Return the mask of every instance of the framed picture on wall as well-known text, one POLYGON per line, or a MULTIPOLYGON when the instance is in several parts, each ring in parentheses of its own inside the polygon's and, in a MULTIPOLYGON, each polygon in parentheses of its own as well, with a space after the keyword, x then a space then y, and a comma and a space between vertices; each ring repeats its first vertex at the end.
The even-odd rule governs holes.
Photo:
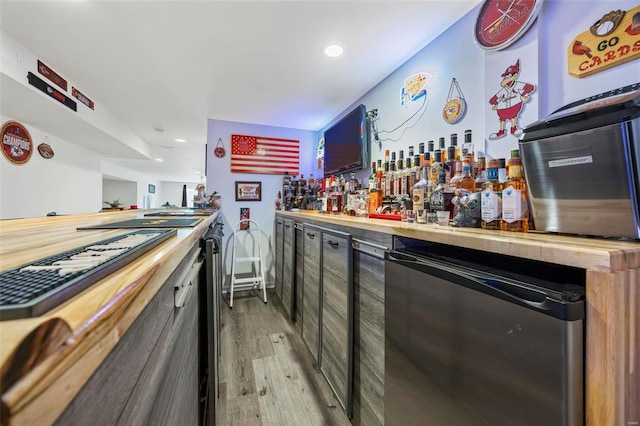
MULTIPOLYGON (((246 207, 242 207, 241 209, 240 207, 240 220, 249 220, 250 218, 250 208, 246 207)), ((250 228, 250 224, 249 222, 245 222, 240 225, 240 230, 249 230, 250 228)))
POLYGON ((235 201, 261 201, 261 182, 253 182, 235 181, 235 201))
POLYGON ((155 185, 151 184, 149 184, 148 187, 148 193, 150 194, 154 194, 155 192, 155 185))

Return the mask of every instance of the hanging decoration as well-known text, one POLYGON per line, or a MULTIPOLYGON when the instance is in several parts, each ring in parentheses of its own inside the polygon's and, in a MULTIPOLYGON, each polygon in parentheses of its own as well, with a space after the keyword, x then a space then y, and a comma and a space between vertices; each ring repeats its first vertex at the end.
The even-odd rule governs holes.
POLYGON ((45 135, 44 142, 39 145, 38 145, 37 149, 39 153, 42 157, 46 159, 50 159, 54 157, 55 154, 51 146, 47 143, 49 139, 45 135))
POLYGON ((214 155, 219 158, 223 158, 225 156, 226 152, 221 138, 219 138, 219 139, 214 150, 214 155))
POLYGON ((600 17, 590 28, 576 36, 567 48, 568 64, 568 72, 571 76, 581 78, 636 59, 640 58, 640 5, 627 11, 613 10, 600 17))
POLYGON ((2 141, 2 152, 5 158, 13 164, 19 165, 27 163, 31 157, 33 150, 33 144, 31 136, 26 128, 21 124, 15 121, 8 121, 3 124, 0 132, 0 136, 2 141))
POLYGON ((464 118, 466 111, 466 102, 459 85, 456 79, 453 77, 445 105, 442 114, 444 120, 450 124, 455 124, 459 122, 464 118), (454 91, 457 92, 457 96, 454 96, 454 91))

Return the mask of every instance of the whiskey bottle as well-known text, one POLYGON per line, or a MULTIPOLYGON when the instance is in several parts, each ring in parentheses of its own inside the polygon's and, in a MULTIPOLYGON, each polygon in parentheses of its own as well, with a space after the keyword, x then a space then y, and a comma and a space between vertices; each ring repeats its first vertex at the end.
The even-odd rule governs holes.
POLYGON ((434 155, 435 155, 433 162, 431 163, 430 172, 430 177, 431 181, 436 182, 438 182, 438 177, 440 170, 444 170, 444 166, 442 162, 442 159, 441 150, 436 150, 434 155))
POLYGON ((522 166, 520 159, 513 159, 509 167, 509 177, 503 188, 502 194, 502 214, 501 229, 505 231, 512 231, 527 232, 529 227, 529 214, 526 184, 523 177, 522 166))
POLYGON ((426 222, 425 196, 427 189, 427 170, 425 167, 421 167, 419 157, 417 155, 417 166, 420 170, 420 178, 414 185, 412 189, 412 194, 413 208, 416 222, 420 224, 425 224, 426 222))
POLYGON ((475 180, 475 191, 478 192, 482 191, 482 186, 487 180, 487 175, 485 167, 486 163, 486 157, 479 157, 477 161, 477 172, 475 180))
POLYGON ((434 212, 446 210, 449 211, 449 219, 452 219, 453 211, 455 207, 452 202, 454 194, 446 181, 444 168, 441 168, 438 173, 438 182, 436 187, 433 191, 430 198, 430 210, 434 212))
POLYGON ((481 219, 482 217, 481 228, 495 230, 501 229, 502 199, 502 185, 498 179, 498 172, 500 165, 499 160, 490 160, 488 164, 487 173, 487 180, 482 184, 481 199, 481 219))
POLYGON ((461 178, 456 182, 456 189, 462 189, 466 190, 470 192, 475 192, 475 182, 471 175, 471 167, 468 161, 464 160, 462 164, 461 178))

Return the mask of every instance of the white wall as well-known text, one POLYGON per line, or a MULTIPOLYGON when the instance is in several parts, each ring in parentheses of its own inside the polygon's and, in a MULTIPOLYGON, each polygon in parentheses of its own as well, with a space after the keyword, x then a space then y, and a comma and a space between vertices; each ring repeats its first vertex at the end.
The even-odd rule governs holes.
MULTIPOLYGON (((300 140, 300 172, 307 177, 313 172, 315 165, 315 148, 317 144, 317 133, 310 131, 217 120, 210 119, 208 123, 207 180, 206 187, 207 193, 219 192, 222 198, 221 214, 224 225, 223 253, 225 258, 225 270, 229 273, 231 269, 231 249, 229 245, 233 227, 240 219, 240 207, 250 207, 250 218, 257 222, 263 234, 263 251, 265 259, 265 269, 267 285, 272 287, 275 279, 273 237, 275 210, 275 201, 279 190, 281 190, 282 175, 230 173, 231 134, 238 134, 300 140), (262 181, 262 201, 256 202, 235 202, 235 181, 262 181), (212 154, 219 138, 221 138, 226 149, 226 154, 223 158, 219 158, 212 154)), ((229 283, 227 276, 225 287, 229 283)))
MULTIPOLYGON (((501 51, 485 51, 476 46, 473 37, 474 24, 480 5, 475 8, 436 39, 350 106, 341 114, 320 130, 319 134, 358 104, 365 103, 367 110, 378 109, 378 130, 390 131, 408 119, 416 110, 400 106, 400 89, 405 78, 417 72, 427 72, 435 76, 429 88, 426 108, 395 132, 380 134, 382 142, 381 148, 374 144, 371 148, 372 161, 383 158, 384 150, 397 151, 402 149, 406 152, 411 144, 417 152, 418 143, 434 140, 444 136, 448 146, 451 133, 457 133, 460 144, 465 129, 472 129, 476 151, 486 154, 488 158, 508 157, 510 150, 518 147, 516 137, 510 135, 497 141, 490 141, 487 136, 497 130, 498 120, 488 101, 499 88, 501 73, 519 58, 521 62, 520 80, 532 83, 537 86, 530 103, 526 104, 520 122, 520 126, 525 126, 566 104, 602 92, 640 81, 640 61, 636 60, 584 78, 571 77, 567 71, 567 48, 578 34, 588 30, 592 23, 611 10, 629 10, 639 5, 633 1, 554 0, 546 0, 536 22, 516 43, 501 51), (447 123, 440 117, 450 89, 451 79, 456 77, 467 103, 467 112, 462 121, 453 125, 447 123)), ((370 173, 369 169, 359 173, 359 178, 366 178, 370 173)))
MULTIPOLYGON (((61 214, 74 214, 92 212, 98 212, 102 207, 102 176, 99 155, 92 151, 80 147, 70 142, 45 133, 23 121, 33 140, 34 151, 29 161, 22 165, 14 165, 5 158, 0 159, 0 219, 43 216, 50 212, 61 214), (45 140, 47 135, 47 143, 53 148, 55 155, 50 159, 44 159, 37 151, 37 146, 45 140)), ((3 123, 13 118, 0 116, 0 121, 3 123)))

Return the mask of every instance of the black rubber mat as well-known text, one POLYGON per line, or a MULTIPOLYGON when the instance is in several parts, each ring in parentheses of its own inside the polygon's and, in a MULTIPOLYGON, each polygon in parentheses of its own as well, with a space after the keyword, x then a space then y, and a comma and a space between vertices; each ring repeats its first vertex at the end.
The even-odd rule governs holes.
POLYGON ((195 227, 203 218, 145 218, 143 219, 133 219, 117 222, 77 228, 79 230, 102 229, 136 228, 167 228, 190 227, 195 227))
POLYGON ((140 230, 104 240, 51 256, 0 273, 0 320, 8 320, 38 316, 68 300, 99 280, 116 271, 177 233, 176 229, 159 230, 140 230))

